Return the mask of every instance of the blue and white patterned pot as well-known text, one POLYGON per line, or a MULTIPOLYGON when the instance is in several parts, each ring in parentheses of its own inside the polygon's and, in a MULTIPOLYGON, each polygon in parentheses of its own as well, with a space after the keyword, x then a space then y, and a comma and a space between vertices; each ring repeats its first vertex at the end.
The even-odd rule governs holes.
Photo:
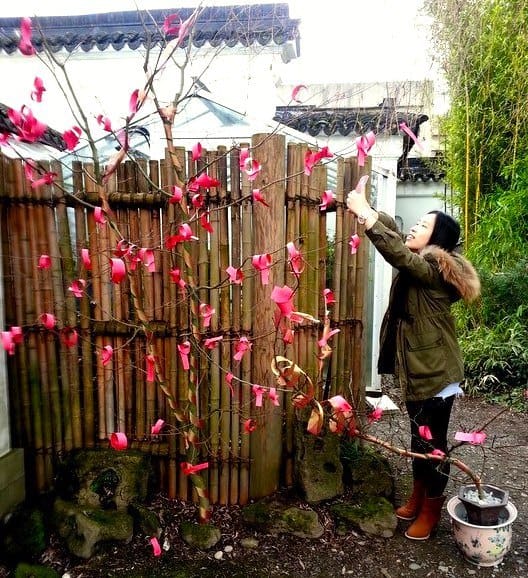
POLYGON ((447 504, 447 510, 450 516, 453 535, 458 547, 468 561, 479 566, 495 566, 499 564, 510 549, 512 537, 512 524, 516 520, 518 513, 516 508, 512 502, 507 502, 505 516, 495 526, 480 526, 468 522, 464 505, 458 497, 452 497, 447 504))

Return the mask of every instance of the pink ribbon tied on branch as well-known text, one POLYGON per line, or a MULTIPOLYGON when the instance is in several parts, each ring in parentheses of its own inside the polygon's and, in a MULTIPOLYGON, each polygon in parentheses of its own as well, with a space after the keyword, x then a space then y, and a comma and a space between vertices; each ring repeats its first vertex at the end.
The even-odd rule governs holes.
POLYGON ((310 176, 315 165, 321 160, 325 158, 332 158, 334 154, 332 154, 327 146, 326 146, 315 152, 309 150, 305 153, 304 172, 305 176, 310 176))
POLYGON ((204 329, 210 327, 211 318, 215 313, 215 309, 210 306, 210 305, 205 303, 201 303, 199 307, 200 316, 202 317, 204 329))
POLYGON ((32 22, 30 18, 26 17, 21 19, 20 30, 20 41, 18 47, 21 53, 26 56, 31 56, 37 53, 36 52, 32 44, 32 22))
POLYGON ((417 137, 413 132, 407 125, 404 121, 399 124, 400 131, 401 129, 405 134, 409 136, 416 146, 420 151, 423 151, 423 148, 417 137))
POLYGON ((244 277, 243 272, 240 268, 236 268, 232 266, 229 266, 226 270, 226 271, 229 276, 229 282, 232 283, 236 284, 241 285, 244 277))
POLYGON ((105 345, 100 353, 101 357, 101 361, 103 366, 104 366, 108 365, 111 361, 113 356, 113 350, 112 346, 108 345, 105 345))
POLYGON ((177 346, 180 356, 182 364, 184 370, 189 370, 189 355, 191 350, 191 346, 189 341, 185 341, 177 346))
POLYGON ((320 205, 319 206, 321 211, 327 210, 328 206, 332 203, 333 203, 335 199, 335 195, 333 191, 329 190, 325 190, 327 191, 324 191, 322 196, 320 205))
POLYGON ((420 437, 421 437, 426 440, 432 440, 433 438, 430 428, 426 425, 420 425, 418 429, 420 437))
POLYGON ((151 425, 151 435, 159 435, 162 429, 166 422, 162 419, 158 419, 152 427, 151 425))
POLYGON ((303 271, 304 271, 305 263, 301 253, 295 246, 294 242, 288 242, 286 246, 288 253, 288 261, 292 270, 292 273, 298 278, 303 271))
POLYGON ((39 256, 38 267, 40 269, 50 269, 52 263, 51 258, 48 254, 43 254, 39 256))
POLYGON ((467 442, 473 445, 478 445, 483 444, 486 439, 486 433, 481 431, 479 432, 462 432, 460 431, 455 433, 455 440, 460 441, 467 442))
POLYGON ((233 357, 236 361, 241 361, 245 354, 252 349, 252 344, 246 336, 242 336, 235 345, 235 353, 233 357))
POLYGON ((110 437, 110 444, 112 448, 118 451, 122 451, 127 449, 128 445, 128 440, 126 434, 119 432, 113 432, 110 437))
POLYGON ((154 355, 150 354, 145 357, 146 363, 146 379, 147 383, 152 383, 155 381, 155 377, 156 359, 154 355))
POLYGON ((369 131, 364 135, 362 135, 356 139, 357 154, 358 166, 363 167, 365 163, 365 160, 370 150, 374 145, 376 141, 375 135, 373 131, 369 131))
POLYGON ((253 383, 252 387, 252 391, 255 396, 255 406, 258 407, 262 407, 263 401, 263 397, 266 392, 266 389, 259 385, 253 383))
POLYGON ((206 462, 194 465, 187 462, 182 462, 180 466, 185 476, 186 475, 190 475, 195 474, 200 471, 208 468, 208 462, 206 462))
POLYGON ((293 299, 295 292, 296 291, 285 285, 282 287, 274 286, 270 297, 277 305, 279 309, 282 316, 289 318, 294 310, 293 299))
POLYGON ((90 254, 88 249, 87 248, 83 248, 82 250, 81 248, 81 258, 83 266, 86 270, 91 270, 92 266, 90 254))
POLYGON ((39 103, 42 101, 42 94, 47 90, 44 86, 43 80, 38 76, 34 78, 34 82, 33 84, 34 88, 30 95, 32 100, 39 103))
POLYGON ((262 285, 268 285, 269 281, 270 270, 272 263, 272 258, 271 254, 266 254, 252 255, 252 265, 256 270, 260 272, 260 276, 262 285))
POLYGON ((74 328, 70 327, 63 327, 60 332, 60 340, 66 347, 71 348, 76 346, 78 342, 78 333, 74 328))

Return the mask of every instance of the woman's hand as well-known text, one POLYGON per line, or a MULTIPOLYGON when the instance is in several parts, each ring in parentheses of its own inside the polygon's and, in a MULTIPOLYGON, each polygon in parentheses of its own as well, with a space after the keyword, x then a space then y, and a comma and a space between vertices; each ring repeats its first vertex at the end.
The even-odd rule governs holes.
POLYGON ((347 208, 357 216, 364 214, 369 211, 370 207, 365 195, 365 187, 369 177, 366 175, 360 178, 355 190, 349 192, 346 201, 347 208))

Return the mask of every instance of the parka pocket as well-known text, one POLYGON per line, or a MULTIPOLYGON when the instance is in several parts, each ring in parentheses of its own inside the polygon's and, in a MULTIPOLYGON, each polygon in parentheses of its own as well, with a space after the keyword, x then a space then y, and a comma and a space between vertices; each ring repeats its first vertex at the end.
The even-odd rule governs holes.
POLYGON ((418 334, 409 334, 405 336, 405 359, 409 377, 415 378, 434 377, 440 375, 445 371, 447 354, 442 333, 438 330, 432 330, 427 332, 418 334))

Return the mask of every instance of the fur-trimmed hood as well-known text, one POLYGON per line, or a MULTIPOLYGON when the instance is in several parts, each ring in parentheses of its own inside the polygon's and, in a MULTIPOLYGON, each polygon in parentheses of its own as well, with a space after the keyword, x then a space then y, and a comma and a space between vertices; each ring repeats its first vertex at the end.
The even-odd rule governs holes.
POLYGON ((444 280, 451 285, 456 288, 460 296, 464 301, 469 302, 473 301, 479 297, 480 293, 480 280, 478 274, 471 263, 465 258, 457 253, 451 253, 435 245, 428 245, 420 253, 423 258, 427 260, 435 260, 438 264, 439 270, 444 280))

